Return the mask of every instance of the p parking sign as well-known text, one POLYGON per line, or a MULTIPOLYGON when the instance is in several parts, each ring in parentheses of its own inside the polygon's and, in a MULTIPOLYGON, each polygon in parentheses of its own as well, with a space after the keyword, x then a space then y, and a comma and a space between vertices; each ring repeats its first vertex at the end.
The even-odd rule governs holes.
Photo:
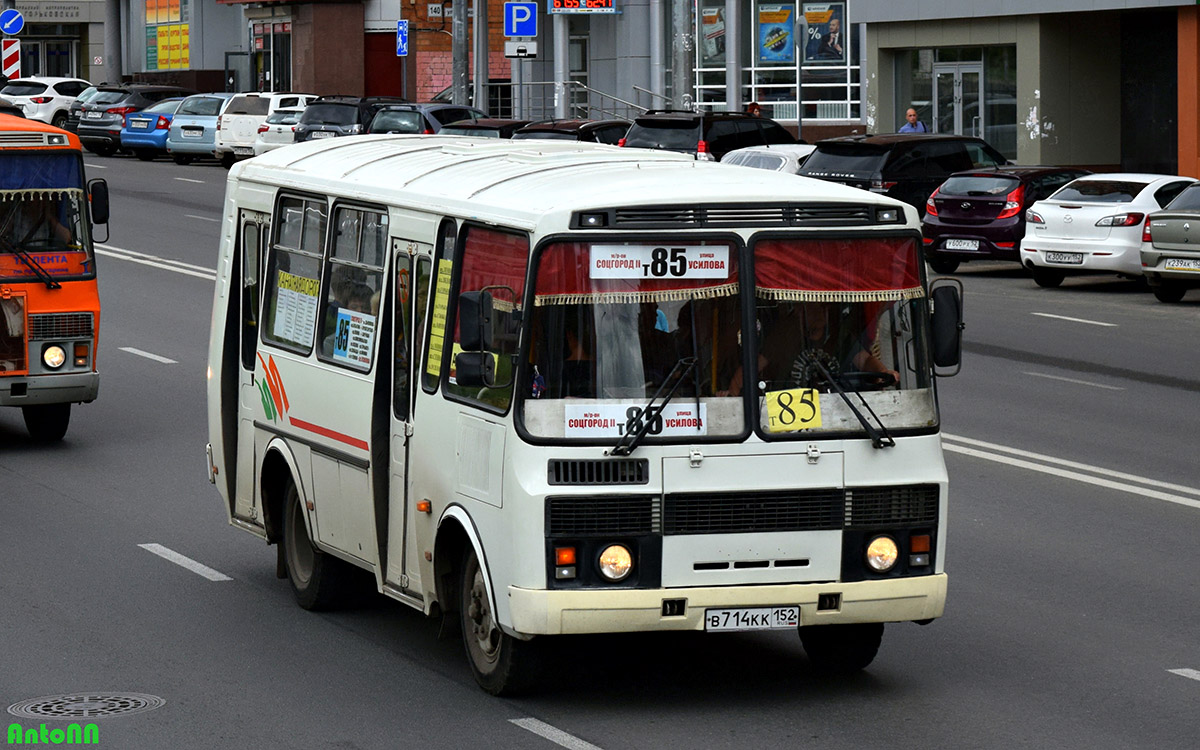
POLYGON ((538 33, 538 23, 537 18, 538 4, 534 2, 506 2, 504 6, 504 37, 536 37, 538 33))

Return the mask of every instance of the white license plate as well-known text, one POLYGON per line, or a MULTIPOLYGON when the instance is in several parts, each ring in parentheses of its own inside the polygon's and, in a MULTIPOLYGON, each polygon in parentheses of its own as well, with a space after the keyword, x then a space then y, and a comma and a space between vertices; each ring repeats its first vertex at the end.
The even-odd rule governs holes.
POLYGON ((312 138, 325 138, 334 137, 334 133, 327 131, 314 131, 311 135, 312 138))
POLYGON ((234 147, 233 152, 235 155, 242 156, 254 156, 254 149, 250 147, 234 147))
POLYGON ((1169 258, 1164 263, 1164 270, 1194 271, 1200 271, 1200 259, 1183 259, 1169 258))
POLYGON ((181 131, 182 137, 187 138, 199 138, 203 136, 203 131, 199 130, 189 130, 185 129, 181 131))
POLYGON ((1046 251, 1046 262, 1070 264, 1083 264, 1083 253, 1059 252, 1054 252, 1046 251))
POLYGON ((799 627, 800 606, 780 606, 775 607, 716 609, 706 609, 705 614, 705 631, 710 632, 721 632, 790 629, 799 627))
POLYGON ((87 119, 99 119, 102 117, 102 113, 97 111, 93 111, 85 113, 84 117, 87 119))
POLYGON ((149 125, 149 122, 144 120, 135 120, 130 123, 131 128, 136 129, 147 129, 149 125))
POLYGON ((948 250, 979 250, 979 240, 953 239, 948 239, 943 242, 943 247, 948 250))

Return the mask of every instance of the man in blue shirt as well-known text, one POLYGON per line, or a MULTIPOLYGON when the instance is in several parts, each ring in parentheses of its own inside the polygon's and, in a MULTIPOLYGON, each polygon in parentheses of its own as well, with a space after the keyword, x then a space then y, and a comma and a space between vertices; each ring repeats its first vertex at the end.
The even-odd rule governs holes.
POLYGON ((898 133, 926 133, 930 132, 927 126, 917 118, 917 113, 915 109, 909 108, 906 113, 906 118, 907 122, 899 129, 898 133))

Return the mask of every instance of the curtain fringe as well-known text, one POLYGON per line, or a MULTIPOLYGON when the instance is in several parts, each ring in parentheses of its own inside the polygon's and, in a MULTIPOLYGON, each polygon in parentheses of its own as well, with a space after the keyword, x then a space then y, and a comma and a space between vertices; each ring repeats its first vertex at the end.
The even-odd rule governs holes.
POLYGON ((69 194, 81 196, 84 194, 84 190, 77 188, 55 188, 51 189, 31 189, 9 190, 0 190, 0 201, 13 201, 42 198, 43 199, 57 199, 69 194))
POLYGON ((661 302, 715 299, 738 295, 739 289, 739 282, 724 285, 692 289, 650 290, 631 292, 599 292, 575 294, 549 295, 535 295, 535 307, 551 305, 608 304, 654 303, 661 302))
POLYGON ((865 290, 861 291, 839 290, 808 290, 761 288, 756 289, 756 295, 760 298, 777 301, 800 302, 880 302, 910 300, 924 297, 925 293, 923 287, 915 287, 907 289, 865 290))

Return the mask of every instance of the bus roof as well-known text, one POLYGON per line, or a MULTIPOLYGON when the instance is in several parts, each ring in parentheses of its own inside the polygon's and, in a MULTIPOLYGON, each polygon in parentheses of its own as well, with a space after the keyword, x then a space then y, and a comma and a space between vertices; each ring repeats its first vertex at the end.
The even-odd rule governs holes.
POLYGON ((82 150, 81 142, 75 134, 35 120, 0 114, 0 148, 10 147, 21 148, 62 148, 67 147, 77 150, 82 150), (63 142, 51 142, 48 136, 59 135, 67 137, 63 142))
POLYGON ((563 141, 533 140, 514 141, 443 136, 376 135, 347 137, 299 144, 279 149, 237 165, 232 177, 371 201, 398 204, 437 212, 532 228, 546 214, 621 206, 680 204, 814 202, 833 201, 894 206, 905 204, 857 188, 780 173, 698 161, 688 154, 563 141))

